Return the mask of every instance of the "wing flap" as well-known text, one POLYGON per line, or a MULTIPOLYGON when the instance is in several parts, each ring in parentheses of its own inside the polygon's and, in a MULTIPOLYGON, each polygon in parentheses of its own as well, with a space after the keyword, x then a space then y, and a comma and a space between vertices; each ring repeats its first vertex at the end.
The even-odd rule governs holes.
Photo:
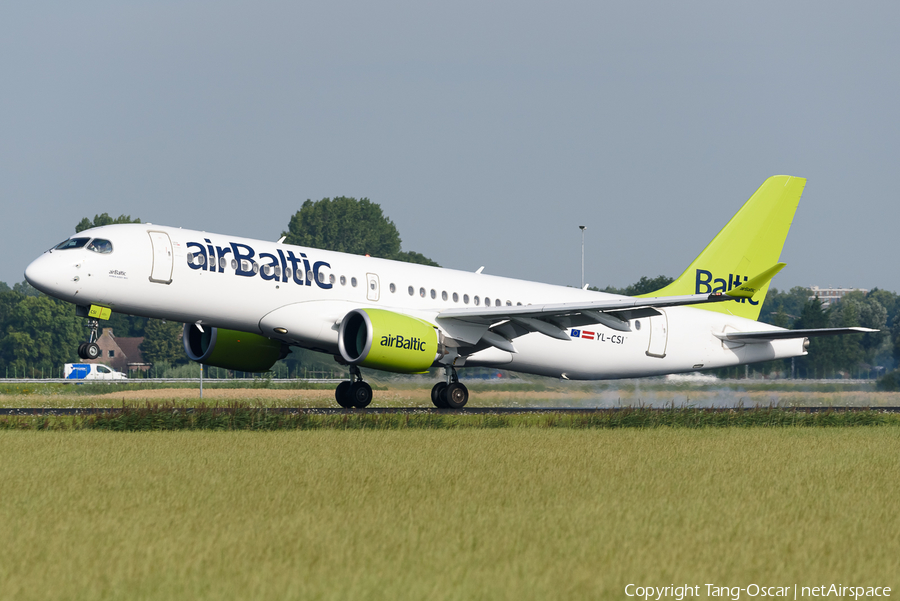
POLYGON ((560 303, 520 306, 480 307, 449 309, 437 314, 437 320, 456 319, 488 325, 515 318, 551 319, 579 317, 593 311, 616 314, 621 319, 632 319, 634 312, 639 311, 641 316, 658 314, 658 310, 648 314, 647 309, 701 304, 736 300, 734 298, 721 294, 694 294, 675 296, 648 298, 618 297, 589 302, 573 303, 560 303))

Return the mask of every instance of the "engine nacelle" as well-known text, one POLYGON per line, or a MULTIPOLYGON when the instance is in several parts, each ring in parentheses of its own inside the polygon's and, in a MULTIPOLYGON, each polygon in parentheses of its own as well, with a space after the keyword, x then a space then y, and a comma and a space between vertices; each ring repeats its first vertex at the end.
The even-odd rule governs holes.
POLYGON ((201 332, 195 324, 185 323, 183 333, 184 348, 189 358, 205 365, 214 366, 232 370, 248 372, 264 372, 269 370, 275 362, 287 355, 287 349, 282 342, 255 334, 206 326, 201 332))
POLYGON ((345 315, 340 325, 338 343, 340 353, 346 363, 399 373, 422 373, 427 371, 435 361, 443 356, 439 343, 438 333, 432 324, 416 318, 380 309, 355 309, 345 315))

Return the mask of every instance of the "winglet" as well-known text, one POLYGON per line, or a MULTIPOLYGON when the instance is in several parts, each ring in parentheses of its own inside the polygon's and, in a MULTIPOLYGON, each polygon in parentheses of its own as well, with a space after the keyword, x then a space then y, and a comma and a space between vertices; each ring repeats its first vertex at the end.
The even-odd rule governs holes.
POLYGON ((727 295, 736 298, 751 298, 758 292, 781 270, 787 265, 780 262, 756 276, 746 281, 740 286, 724 293, 727 295))

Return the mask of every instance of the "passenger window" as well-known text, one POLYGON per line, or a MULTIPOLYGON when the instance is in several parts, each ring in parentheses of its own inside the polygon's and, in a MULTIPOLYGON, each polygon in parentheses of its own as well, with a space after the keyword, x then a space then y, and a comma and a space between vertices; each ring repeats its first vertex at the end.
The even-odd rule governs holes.
POLYGON ((394 283, 392 283, 389 285, 389 289, 391 293, 395 293, 396 291, 396 287, 394 283))
POLYGON ((414 294, 414 288, 413 286, 409 286, 408 289, 408 294, 411 296, 415 295, 414 294))
POLYGON ((53 250, 64 250, 81 248, 85 246, 90 239, 88 238, 72 238, 64 241, 57 245, 53 250))
POLYGON ((334 284, 336 280, 334 275, 333 274, 329 274, 329 283, 333 285, 334 284))
POLYGON ((442 299, 443 301, 447 301, 448 297, 448 293, 446 291, 442 291, 442 299))
POLYGON ((340 283, 342 286, 346 285, 346 278, 343 274, 341 277, 340 275, 340 283))
POLYGON ((495 299, 495 305, 496 307, 500 307, 501 305, 502 304, 500 299, 495 299))
POLYGON ((485 297, 484 302, 485 300, 485 306, 491 306, 491 300, 489 297, 485 297))
POLYGON ((426 294, 424 287, 422 287, 419 289, 419 293, 420 297, 425 298, 426 294))
POLYGON ((351 280, 351 285, 352 287, 356 287, 357 285, 357 279, 354 277, 352 277, 351 280))
POLYGON ((97 367, 97 371, 100 373, 102 373, 107 374, 105 373, 110 373, 110 370, 102 365, 97 367))
POLYGON ((458 302, 459 298, 457 293, 455 291, 452 296, 453 300, 454 303, 458 302))
POLYGON ((469 304, 469 296, 466 294, 463 295, 463 300, 464 304, 469 304))
POLYGON ((476 307, 480 305, 480 300, 479 296, 475 295, 473 301, 476 307))
POLYGON ((436 299, 436 291, 433 289, 430 290, 430 295, 432 299, 436 299))
POLYGON ((94 239, 87 247, 87 249, 102 254, 108 254, 112 252, 112 245, 110 241, 102 239, 94 239))

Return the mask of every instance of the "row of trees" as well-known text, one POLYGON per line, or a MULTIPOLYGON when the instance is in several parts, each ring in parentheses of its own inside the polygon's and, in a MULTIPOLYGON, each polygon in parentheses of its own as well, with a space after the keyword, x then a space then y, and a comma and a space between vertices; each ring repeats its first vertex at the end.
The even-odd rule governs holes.
MULTIPOLYGON (((900 363, 900 296, 892 292, 876 289, 866 293, 852 292, 832 307, 824 308, 807 288, 795 287, 788 291, 770 290, 761 310, 760 321, 793 329, 830 327, 863 326, 882 330, 878 333, 812 339, 808 355, 792 361, 772 361, 755 367, 765 373, 790 375, 792 366, 797 377, 823 377, 869 375, 891 370, 900 363)), ((84 320, 75 317, 72 305, 40 294, 24 282, 10 287, 0 281, 0 374, 24 373, 26 369, 55 373, 63 363, 75 361, 78 344, 86 338, 84 320)), ((315 201, 307 200, 289 221, 288 230, 283 233, 287 243, 437 266, 435 262, 419 253, 401 250, 401 240, 396 227, 383 213, 379 205, 365 198, 334 197, 315 201)), ((146 362, 176 366, 187 362, 180 342, 181 324, 114 313, 105 327, 112 327, 117 337, 145 337, 141 349, 146 362)), ((331 358, 315 353, 295 350, 285 361, 283 368, 295 373, 302 367, 325 370, 332 366, 331 358)), ((636 283, 621 289, 608 287, 604 291, 632 296, 653 292, 671 283, 671 277, 659 276, 653 278, 643 277, 636 283)), ((77 223, 76 231, 116 223, 141 223, 124 214, 114 218, 104 213, 77 223)), ((723 370, 721 375, 739 375, 740 371, 723 370)))

